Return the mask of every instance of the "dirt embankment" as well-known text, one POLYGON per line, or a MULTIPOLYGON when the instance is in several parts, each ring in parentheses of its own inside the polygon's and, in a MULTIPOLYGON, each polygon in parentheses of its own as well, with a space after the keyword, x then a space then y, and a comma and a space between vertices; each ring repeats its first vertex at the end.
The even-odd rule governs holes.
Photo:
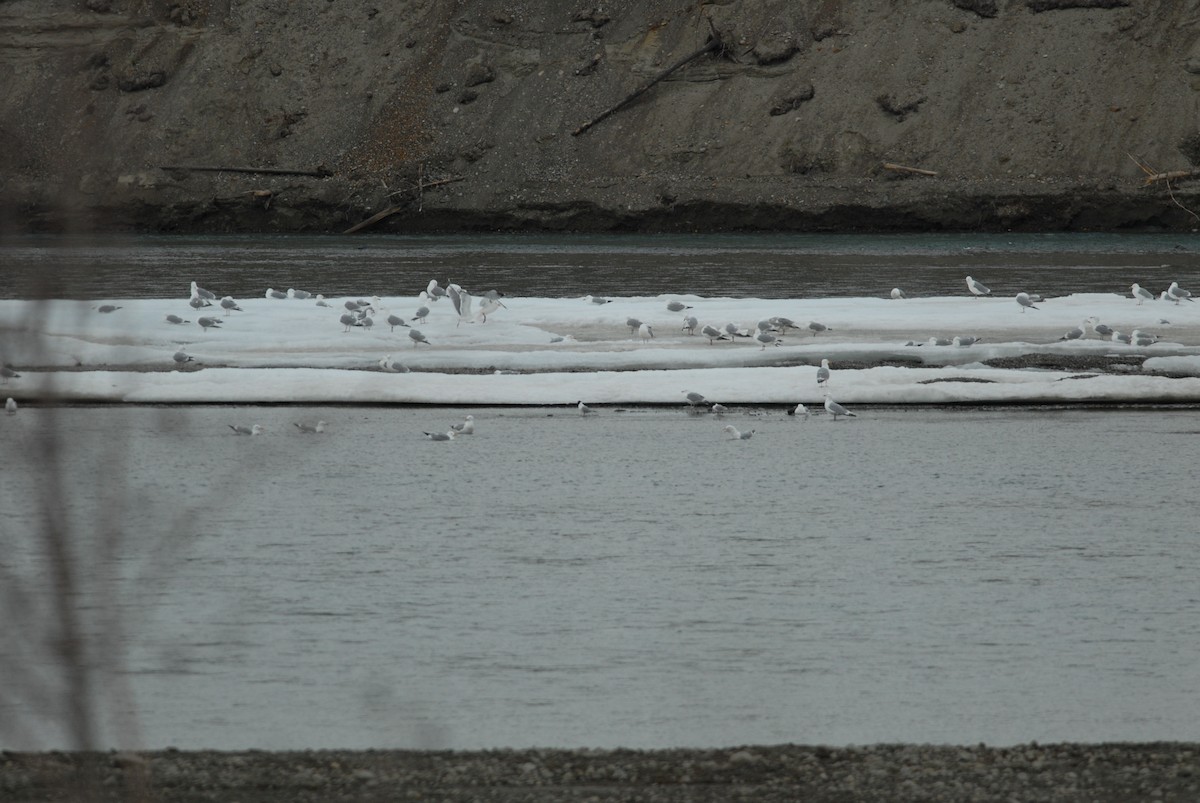
POLYGON ((690 4, 621 1, 571 6, 550 0, 377 3, 202 0, 0 0, 0 224, 4 229, 141 228, 171 230, 341 231, 387 209, 372 231, 492 230, 1056 230, 1197 227, 1200 195, 1186 179, 1145 185, 1145 171, 1189 170, 1200 161, 1200 3, 1132 0, 920 0, 913 3, 771 0, 690 4), (582 126, 714 39, 720 42, 581 134, 582 126), (268 168, 278 172, 217 172, 195 168, 268 168), (887 168, 885 163, 935 172, 927 175, 887 168))

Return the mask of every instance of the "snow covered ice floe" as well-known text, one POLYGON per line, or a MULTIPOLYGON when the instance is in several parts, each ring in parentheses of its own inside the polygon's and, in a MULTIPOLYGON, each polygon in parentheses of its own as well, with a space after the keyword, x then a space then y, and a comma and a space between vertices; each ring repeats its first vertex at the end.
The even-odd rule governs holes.
MULTIPOLYGON (((1200 305, 1137 300, 1118 294, 1078 294, 1041 300, 1038 315, 1023 314, 1011 297, 963 295, 907 299, 901 305, 889 298, 762 299, 671 296, 609 297, 604 305, 585 298, 508 297, 486 316, 461 317, 450 305, 432 304, 421 329, 429 344, 414 345, 407 328, 344 326, 344 299, 330 298, 326 307, 304 299, 239 298, 243 312, 222 320, 220 329, 166 322, 171 313, 193 321, 187 299, 107 300, 121 309, 98 317, 89 301, 0 301, 0 361, 22 374, 5 385, 14 398, 145 403, 263 402, 575 405, 581 397, 591 404, 681 404, 680 388, 696 389, 715 402, 746 404, 823 404, 815 372, 825 358, 834 371, 838 402, 896 404, 1034 402, 1200 402, 1200 305), (757 333, 760 320, 822 321, 828 328, 815 337, 806 328, 774 330, 779 345, 766 349, 751 335, 715 341, 684 326, 689 317, 720 332, 757 333), (1118 332, 1152 332, 1160 340, 1142 347, 1099 338, 1090 328, 1079 338, 1062 341, 1063 333, 1092 318, 1118 332), (1063 371, 991 367, 985 362, 1047 354, 1063 371), (381 370, 381 359, 389 354, 412 371, 400 374, 381 370), (628 324, 632 318, 653 328, 654 338, 644 338, 628 324), (181 371, 172 356, 180 350, 194 359, 181 371), (973 345, 927 345, 956 338, 973 345), (679 301, 687 310, 668 311, 667 301, 679 301), (1121 365, 1102 370, 1115 357, 1121 365)), ((410 314, 423 305, 417 295, 378 299, 383 308, 410 314)))

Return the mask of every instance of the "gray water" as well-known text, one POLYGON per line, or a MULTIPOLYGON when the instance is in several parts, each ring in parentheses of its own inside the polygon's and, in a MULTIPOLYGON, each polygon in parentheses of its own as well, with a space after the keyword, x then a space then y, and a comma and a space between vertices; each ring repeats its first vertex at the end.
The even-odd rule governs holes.
MULTIPOLYGON (((4 459, 0 498, 0 564, 9 604, 0 655, 53 679, 58 665, 31 637, 46 630, 48 564, 35 545, 43 493, 76 536, 86 590, 75 603, 95 631, 116 611, 114 677, 99 696, 112 708, 104 742, 185 748, 709 746, 761 743, 986 742, 1200 740, 1200 595, 1194 469, 1200 422, 1196 409, 860 408, 854 420, 794 419, 777 410, 737 411, 725 420, 757 434, 747 442, 722 440, 721 420, 670 410, 605 410, 589 419, 567 409, 474 409, 478 434, 449 443, 428 443, 420 432, 444 429, 468 410, 436 408, 81 407, 25 410, 0 420, 4 459), (58 476, 46 466, 48 433, 66 434, 58 476), (226 424, 258 422, 269 430, 259 438, 235 437, 226 424), (291 421, 329 420, 325 435, 301 436, 291 421)), ((8 677, 0 701, 0 746, 62 744, 48 709, 8 677)))
POLYGON ((972 275, 997 289, 1013 286, 1048 297, 1078 292, 1128 292, 1132 282, 1163 290, 1173 280, 1188 288, 1200 284, 1200 241, 1195 234, 847 235, 744 234, 740 235, 475 236, 381 236, 147 235, 79 237, 13 236, 0 243, 0 299, 37 297, 101 299, 187 296, 190 280, 223 295, 260 298, 268 287, 283 290, 294 287, 331 296, 414 295, 432 279, 457 282, 472 292, 495 288, 509 295, 573 297, 589 294, 621 296, 689 293, 709 297, 809 298, 835 296, 885 296, 897 284, 912 296, 965 294, 964 275, 972 275))

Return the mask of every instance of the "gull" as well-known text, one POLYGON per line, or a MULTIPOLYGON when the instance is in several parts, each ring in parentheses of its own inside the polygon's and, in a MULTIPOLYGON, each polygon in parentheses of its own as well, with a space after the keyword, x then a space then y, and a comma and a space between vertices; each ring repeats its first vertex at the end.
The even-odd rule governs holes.
POLYGON ((818 385, 827 385, 831 376, 831 372, 828 359, 821 359, 821 366, 817 369, 816 376, 818 385))
POLYGON ((690 392, 684 391, 687 403, 693 406, 700 404, 707 404, 708 402, 702 394, 694 392, 690 392))
POLYGON ((637 332, 643 322, 635 317, 628 317, 625 323, 630 330, 631 336, 637 332))
POLYGON ((762 344, 762 350, 765 350, 766 346, 773 344, 777 346, 782 345, 782 341, 773 335, 765 331, 760 331, 755 337, 756 340, 762 344))
POLYGON ((220 328, 220 323, 219 319, 208 317, 201 317, 197 319, 197 323, 206 331, 210 328, 220 328))
POLYGON ((371 317, 364 315, 360 320, 360 325, 369 331, 373 327, 374 323, 373 319, 371 317))
POLYGON ((471 315, 472 297, 457 284, 448 284, 447 293, 453 304, 455 310, 459 317, 458 324, 465 320, 469 320, 471 315))
POLYGON ((967 276, 965 280, 968 290, 977 298, 983 296, 990 295, 990 289, 970 276, 967 276))
POLYGON ((806 419, 812 414, 803 403, 799 403, 793 410, 788 411, 788 415, 801 416, 806 419))
POLYGON ((311 298, 311 294, 305 291, 292 288, 288 288, 286 295, 290 298, 300 300, 305 300, 311 298))
POLYGON ((702 328, 701 332, 704 336, 708 337, 711 345, 717 340, 727 340, 732 339, 725 334, 711 325, 706 325, 702 328))
POLYGON ((216 297, 214 293, 198 286, 197 282, 191 280, 190 287, 190 294, 192 298, 198 298, 208 302, 210 302, 216 299, 216 297))
POLYGON ((413 342, 414 348, 421 343, 431 345, 424 335, 418 330, 410 328, 408 335, 413 342))
POLYGON ((715 414, 720 415, 728 412, 728 408, 720 403, 714 403, 710 409, 711 412, 715 414))
POLYGON ((265 293, 265 298, 270 299, 275 299, 280 300, 287 299, 288 297, 287 293, 275 290, 272 288, 268 288, 265 293))
POLYGON ((675 312, 680 312, 687 309, 691 309, 692 307, 675 300, 668 302, 667 307, 668 311, 675 312))
POLYGON ((654 338, 653 328, 648 323, 643 323, 639 328, 639 338, 644 342, 648 342, 648 340, 654 338))
POLYGON ((829 328, 825 325, 814 321, 809 321, 808 327, 812 332, 814 337, 820 332, 825 331, 829 328))
POLYGON ((182 351, 176 351, 173 355, 174 362, 182 366, 195 359, 182 351))
POLYGON ((212 303, 196 295, 189 300, 189 305, 194 309, 198 310, 211 305, 212 303))
POLYGON ((106 314, 111 313, 118 310, 124 307, 106 304, 94 307, 99 313, 106 314))
POLYGON ((474 419, 473 415, 467 415, 462 423, 452 425, 450 429, 461 435, 469 435, 474 434, 474 419))
POLYGON ((771 321, 763 319, 765 320, 759 320, 756 326, 759 332, 775 331, 775 328, 771 321))
POLYGON ((725 325, 724 329, 730 336, 746 337, 750 337, 749 331, 740 329, 734 323, 730 322, 725 325))
POLYGON ((428 300, 435 302, 446 295, 446 292, 443 288, 439 287, 437 280, 435 279, 429 282, 425 291, 424 291, 428 300))
POLYGON ((389 314, 386 320, 390 328, 390 331, 394 331, 395 326, 399 326, 407 328, 408 324, 401 318, 393 314, 389 314))
POLYGON ((1147 300, 1154 301, 1154 295, 1149 291, 1141 287, 1138 283, 1131 284, 1131 291, 1137 300, 1137 305, 1142 305, 1143 302, 1147 300))
MULTIPOLYGON (((499 299, 485 296, 485 298, 481 301, 477 315, 480 317, 482 323, 486 323, 487 319, 487 315, 492 313, 497 309, 502 307, 508 309, 499 299)), ((497 291, 488 291, 488 293, 494 293, 497 291)))
POLYGON ((179 324, 189 323, 190 321, 183 319, 179 316, 172 314, 167 314, 164 319, 169 323, 178 325, 179 324))
POLYGON ((220 305, 225 311, 225 315, 228 316, 231 311, 242 311, 242 309, 231 296, 225 296, 220 300, 220 305))
POLYGON ((730 439, 745 440, 749 440, 754 434, 755 430, 751 430, 743 433, 731 425, 725 425, 722 431, 730 435, 730 439))
POLYGON ((344 332, 349 332, 351 327, 359 325, 358 319, 353 315, 349 313, 343 313, 338 320, 345 326, 344 332))
POLYGON ((952 340, 952 345, 960 347, 968 347, 981 340, 980 338, 975 336, 955 336, 952 340))
POLYGON ((1082 324, 1067 331, 1059 340, 1062 341, 1067 341, 1085 338, 1088 325, 1091 319, 1085 319, 1082 324))
POLYGON ((904 291, 897 287, 894 287, 890 292, 890 297, 893 299, 906 299, 907 296, 904 291))
POLYGON ((785 317, 776 316, 769 319, 769 323, 776 327, 785 334, 788 328, 794 328, 799 329, 799 326, 790 319, 785 317))
POLYGON ((1092 324, 1091 329, 1098 335, 1102 337, 1110 337, 1113 333, 1113 329, 1105 324, 1099 322, 1097 318, 1093 317, 1088 319, 1092 324))
POLYGON ((926 343, 926 345, 937 346, 949 346, 953 344, 953 340, 950 338, 931 336, 926 343))
POLYGON ((1016 302, 1021 308, 1022 313, 1028 308, 1038 310, 1039 308, 1034 305, 1033 301, 1028 294, 1024 292, 1020 292, 1015 297, 1016 302))
POLYGON ((452 430, 445 433, 435 432, 436 433, 424 432, 424 434, 430 441, 449 441, 454 439, 457 433, 452 430))
POLYGON ((1138 329, 1134 329, 1130 334, 1131 342, 1135 345, 1143 346, 1152 344, 1158 341, 1159 337, 1150 333, 1143 332, 1138 329))
POLYGON ((421 305, 416 311, 412 320, 424 323, 430 311, 427 306, 421 305))
POLYGON ((255 424, 249 427, 242 425, 236 425, 230 424, 229 427, 238 435, 260 435, 265 432, 264 428, 259 424, 255 424))
POLYGON ((577 406, 580 413, 582 415, 594 414, 596 412, 588 406, 581 400, 577 402, 577 406))
POLYGON ((600 305, 611 303, 611 300, 601 297, 590 295, 584 297, 593 304, 600 305))
POLYGON ((1166 292, 1168 297, 1177 304, 1183 300, 1195 302, 1191 292, 1180 287, 1177 282, 1173 281, 1166 292))
POLYGON ((832 415, 835 423, 839 415, 853 417, 857 415, 849 411, 840 404, 836 402, 827 394, 825 394, 824 406, 826 411, 832 415))
POLYGON ((1132 343, 1132 336, 1124 334, 1119 331, 1113 331, 1110 339, 1114 342, 1118 342, 1128 344, 1132 343))
POLYGON ((360 309, 359 305, 357 301, 351 300, 346 300, 342 306, 350 312, 356 312, 360 309))
POLYGON ((17 402, 13 398, 9 397, 6 401, 5 406, 6 412, 11 415, 16 413, 18 408, 17 402))
POLYGON ((323 294, 317 294, 316 298, 315 305, 321 307, 329 307, 331 306, 326 300, 323 294))
POLYGON ((698 325, 698 319, 693 316, 686 316, 681 330, 688 332, 689 335, 695 335, 695 331, 698 325))
POLYGON ((4 384, 7 384, 10 379, 17 378, 21 378, 21 375, 16 372, 10 365, 4 364, 6 365, 0 365, 0 380, 2 380, 4 384))
POLYGON ((397 373, 407 373, 411 371, 405 366, 392 360, 390 353, 383 358, 378 363, 380 367, 384 372, 397 373))
POLYGON ((302 422, 293 422, 295 427, 302 433, 311 434, 324 433, 327 422, 323 420, 318 420, 315 425, 302 422))

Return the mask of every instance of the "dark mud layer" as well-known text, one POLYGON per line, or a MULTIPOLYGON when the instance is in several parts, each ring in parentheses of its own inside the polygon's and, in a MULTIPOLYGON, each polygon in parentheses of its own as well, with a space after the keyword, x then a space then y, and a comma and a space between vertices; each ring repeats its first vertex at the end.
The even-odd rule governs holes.
POLYGON ((197 752, 0 754, 0 801, 161 801, 165 803, 307 801, 331 803, 405 800, 516 803, 520 801, 689 801, 695 803, 737 800, 758 802, 867 803, 898 801, 1087 801, 1097 803, 1200 800, 1200 745, 1187 743, 1025 745, 1009 748, 895 745, 842 748, 788 746, 656 751, 544 750, 465 752, 358 751, 270 752, 197 752))

